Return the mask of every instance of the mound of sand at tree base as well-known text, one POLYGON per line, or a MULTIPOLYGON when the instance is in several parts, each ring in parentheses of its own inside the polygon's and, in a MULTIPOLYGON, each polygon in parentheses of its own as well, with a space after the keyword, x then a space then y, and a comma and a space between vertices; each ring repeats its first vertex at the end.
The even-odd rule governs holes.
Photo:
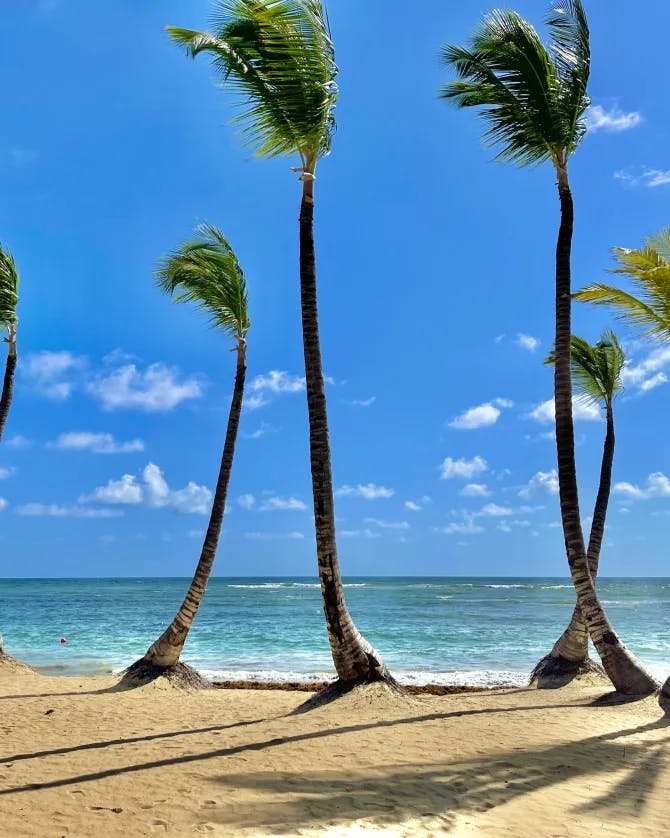
POLYGON ((28 665, 3 652, 0 652, 0 677, 13 674, 20 675, 21 673, 30 674, 36 674, 34 669, 28 665))
POLYGON ((290 715, 305 700, 305 693, 244 690, 210 690, 194 693, 150 686, 123 692, 111 691, 118 679, 51 677, 1 672, 0 836, 144 836, 159 834, 233 836, 351 836, 373 834, 393 836, 494 836, 498 838, 670 835, 667 819, 670 779, 668 752, 669 722, 654 697, 631 703, 593 704, 606 691, 601 687, 575 685, 561 690, 506 690, 442 696, 401 696, 379 685, 353 691, 334 703, 300 715, 290 715))

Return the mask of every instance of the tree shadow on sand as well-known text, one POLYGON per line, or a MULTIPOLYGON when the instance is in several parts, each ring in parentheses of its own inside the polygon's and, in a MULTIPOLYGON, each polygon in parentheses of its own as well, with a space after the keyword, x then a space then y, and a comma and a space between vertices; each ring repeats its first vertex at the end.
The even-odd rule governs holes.
POLYGON ((382 828, 414 817, 429 820, 432 829, 446 830, 454 825, 457 815, 477 815, 536 791, 572 779, 581 778, 583 793, 572 794, 557 817, 575 817, 589 813, 618 818, 621 822, 637 819, 654 789, 665 761, 664 753, 669 737, 649 742, 639 738, 645 733, 662 730, 670 725, 666 718, 642 726, 573 742, 530 751, 515 750, 502 754, 484 754, 470 760, 432 763, 417 769, 396 765, 365 771, 337 771, 338 750, 331 751, 329 761, 334 768, 320 771, 264 772, 222 775, 217 782, 229 789, 247 789, 255 794, 250 801, 230 803, 208 812, 208 821, 230 828, 232 835, 236 827, 291 831, 310 827, 335 826, 365 819, 382 828), (624 778, 614 785, 609 785, 609 776, 622 769, 627 770, 624 778), (602 794, 592 798, 593 790, 604 789, 602 794), (633 741, 618 741, 633 736, 633 741))

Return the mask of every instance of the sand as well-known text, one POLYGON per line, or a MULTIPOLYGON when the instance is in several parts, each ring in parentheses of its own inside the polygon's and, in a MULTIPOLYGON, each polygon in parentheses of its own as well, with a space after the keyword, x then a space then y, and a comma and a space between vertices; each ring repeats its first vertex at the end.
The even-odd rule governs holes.
POLYGON ((256 836, 549 836, 670 836, 669 722, 655 697, 626 704, 602 704, 607 688, 597 682, 545 691, 515 689, 445 696, 399 696, 378 685, 355 691, 332 704, 300 715, 290 715, 305 699, 305 693, 244 690, 210 690, 192 694, 153 685, 129 692, 113 692, 115 678, 44 677, 28 670, 0 666, 0 836, 122 836, 167 835, 256 836))

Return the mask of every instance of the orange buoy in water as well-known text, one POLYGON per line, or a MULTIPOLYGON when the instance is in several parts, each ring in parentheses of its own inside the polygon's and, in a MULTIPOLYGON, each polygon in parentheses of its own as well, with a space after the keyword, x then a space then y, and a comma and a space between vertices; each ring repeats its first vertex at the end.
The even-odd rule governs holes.
POLYGON ((65 637, 61 637, 60 639, 60 643, 62 644, 66 644, 67 643, 67 639, 65 637))

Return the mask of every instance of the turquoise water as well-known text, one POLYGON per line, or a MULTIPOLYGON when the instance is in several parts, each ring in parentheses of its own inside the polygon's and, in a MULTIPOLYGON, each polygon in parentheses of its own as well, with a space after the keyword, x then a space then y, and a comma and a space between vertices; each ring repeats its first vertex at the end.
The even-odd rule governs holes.
MULTIPOLYGON (((548 651, 569 620, 575 597, 567 579, 461 578, 360 578, 348 578, 344 591, 356 623, 401 680, 410 683, 450 683, 485 684, 523 683, 537 660, 548 651)), ((49 673, 74 674, 116 671, 139 658, 172 617, 188 586, 187 579, 0 580, 0 627, 7 651, 49 673)), ((213 578, 188 641, 183 659, 214 677, 266 680, 306 680, 327 678, 333 674, 316 579, 305 578, 213 578)), ((660 678, 670 675, 670 579, 599 579, 599 591, 614 625, 627 644, 660 678)))

